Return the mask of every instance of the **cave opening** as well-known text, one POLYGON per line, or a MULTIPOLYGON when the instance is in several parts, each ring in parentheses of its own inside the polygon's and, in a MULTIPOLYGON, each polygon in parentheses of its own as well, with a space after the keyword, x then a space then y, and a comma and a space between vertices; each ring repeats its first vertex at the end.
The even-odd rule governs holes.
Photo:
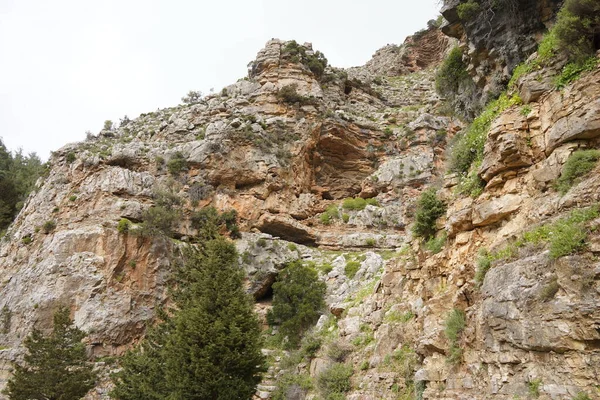
POLYGON ((349 95, 352 91, 353 87, 351 85, 349 81, 346 81, 344 87, 344 91, 345 95, 349 95))

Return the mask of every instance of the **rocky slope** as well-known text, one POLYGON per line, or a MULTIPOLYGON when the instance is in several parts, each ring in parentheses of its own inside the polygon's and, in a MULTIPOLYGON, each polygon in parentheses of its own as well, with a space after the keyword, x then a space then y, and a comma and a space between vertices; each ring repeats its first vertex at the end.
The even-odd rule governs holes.
MULTIPOLYGON (((67 145, 52 156, 52 167, 11 227, 0 248, 0 307, 6 315, 0 334, 0 388, 6 380, 10 362, 20 355, 20 343, 33 325, 46 329, 57 304, 70 305, 76 324, 89 332, 89 350, 105 373, 111 370, 104 357, 118 355, 142 336, 156 306, 167 301, 166 286, 180 247, 196 235, 189 216, 207 205, 238 212, 242 236, 235 241, 260 313, 269 308, 270 287, 283 264, 297 258, 316 267, 327 286, 328 311, 314 329, 325 341, 312 360, 281 370, 279 350, 269 350, 273 363, 256 397, 269 398, 285 371, 316 377, 334 363, 330 348, 348 348, 347 362, 354 370, 347 399, 512 399, 517 398, 570 399, 583 392, 595 400, 600 371, 600 266, 596 257, 600 250, 599 218, 592 216, 580 224, 591 232, 582 251, 565 257, 554 258, 543 240, 523 239, 523 234, 599 203, 600 181, 596 170, 563 195, 552 187, 569 155, 576 149, 598 147, 600 134, 600 68, 558 92, 536 71, 519 79, 518 90, 527 104, 511 106, 492 122, 479 172, 487 187, 476 199, 456 194, 457 175, 444 175, 447 143, 464 126, 457 120, 440 114, 441 103, 434 90, 434 70, 455 42, 432 29, 409 38, 403 46, 385 46, 364 66, 345 71, 328 67, 322 75, 305 61, 314 54, 311 46, 271 40, 249 66, 249 76, 198 102, 150 113, 82 143, 67 145), (449 207, 437 227, 449 236, 436 255, 411 235, 415 203, 421 192, 433 185, 449 207), (164 194, 180 198, 180 217, 171 237, 148 238, 118 231, 118 222, 125 217, 137 225, 164 194), (464 311, 465 326, 453 342, 444 331, 448 317, 455 309, 464 311), (375 199, 361 209, 344 208, 345 197, 375 199), (478 259, 488 256, 491 269, 475 280, 478 259), (359 265, 355 275, 346 272, 349 261, 359 265)), ((471 68, 475 77, 512 69, 514 62, 530 54, 539 24, 552 17, 542 13, 521 44, 502 50, 495 34, 469 52, 471 59, 486 60, 491 69, 471 68)), ((457 22, 446 3, 447 30, 467 44, 483 28, 457 22)), ((491 25, 512 38, 525 28, 502 17, 491 25)), ((87 397, 104 399, 110 383, 106 380, 87 397)), ((554 7, 543 2, 523 2, 526 7, 554 7)), ((319 398, 314 390, 294 398, 319 398)))

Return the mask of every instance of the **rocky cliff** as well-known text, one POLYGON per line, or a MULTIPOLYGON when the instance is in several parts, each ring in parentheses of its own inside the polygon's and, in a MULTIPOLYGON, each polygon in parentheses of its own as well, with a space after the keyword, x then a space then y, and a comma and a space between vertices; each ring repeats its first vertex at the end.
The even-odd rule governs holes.
MULTIPOLYGON (((517 88, 529 104, 510 106, 492 121, 478 173, 487 186, 477 198, 457 194, 458 176, 446 174, 446 146, 464 124, 441 113, 442 103, 434 91, 435 69, 455 42, 433 28, 410 38, 401 46, 385 46, 364 66, 345 70, 314 67, 320 56, 307 44, 271 40, 249 66, 249 76, 197 102, 148 113, 80 143, 68 145, 53 154, 49 176, 42 178, 0 246, 0 308, 6 316, 0 335, 0 387, 7 379, 10 362, 21 354, 20 343, 33 326, 46 329, 57 304, 69 305, 76 324, 88 332, 88 346, 100 369, 110 371, 105 356, 118 355, 142 337, 157 305, 165 304, 171 268, 183 244, 194 240, 192 213, 211 204, 221 211, 237 210, 242 238, 235 240, 259 313, 268 309, 270 286, 285 263, 298 258, 316 267, 328 287, 326 312, 315 329, 325 337, 323 347, 309 360, 285 369, 278 363, 285 354, 270 349, 272 365, 256 397, 269 398, 285 371, 316 377, 334 363, 330 349, 346 348, 345 362, 354 367, 348 399, 512 399, 516 398, 569 399, 583 392, 596 399, 600 370, 600 266, 596 256, 600 252, 599 217, 594 207, 600 200, 600 181, 596 172, 588 175, 565 194, 553 188, 569 155, 577 149, 597 147, 600 134, 600 69, 596 69, 559 91, 535 78, 536 71, 522 77, 517 88), (427 187, 436 187, 449 208, 438 222, 439 248, 428 250, 411 232, 417 199, 427 187), (180 216, 169 237, 145 237, 118 230, 119 220, 128 219, 135 227, 164 196, 176 197, 180 216), (575 254, 557 257, 549 243, 553 227, 562 224, 586 232, 575 254), (465 320, 454 335, 448 333, 448 320, 454 315, 465 320), (347 198, 373 199, 357 208, 347 198), (347 264, 359 265, 350 274, 347 264)), ((450 3, 442 11, 450 23, 444 29, 470 48, 471 71, 481 88, 487 88, 500 70, 504 81, 516 63, 533 51, 537 32, 552 16, 553 2, 519 2, 529 23, 508 24, 509 18, 499 16, 486 27, 455 20, 450 3), (510 48, 500 33, 522 40, 510 48)), ((108 379, 88 394, 88 398, 106 398, 108 379)))

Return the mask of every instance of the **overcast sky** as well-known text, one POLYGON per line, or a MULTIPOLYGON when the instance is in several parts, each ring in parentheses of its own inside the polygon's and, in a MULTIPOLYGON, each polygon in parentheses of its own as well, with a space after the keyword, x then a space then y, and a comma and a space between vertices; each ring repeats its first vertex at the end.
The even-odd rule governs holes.
POLYGON ((192 89, 208 93, 211 87, 216 91, 246 75, 248 63, 270 38, 313 42, 314 49, 323 51, 332 66, 347 67, 365 64, 378 48, 390 43, 402 43, 405 37, 425 27, 428 20, 436 18, 439 10, 438 0, 307 0, 297 1, 275 0, 222 0, 218 1, 182 0, 0 0, 0 136, 10 150, 21 147, 27 152, 35 151, 43 158, 67 143, 84 139, 86 130, 97 133, 107 118, 116 122, 126 114, 132 119, 141 113, 178 104, 182 96, 192 89))

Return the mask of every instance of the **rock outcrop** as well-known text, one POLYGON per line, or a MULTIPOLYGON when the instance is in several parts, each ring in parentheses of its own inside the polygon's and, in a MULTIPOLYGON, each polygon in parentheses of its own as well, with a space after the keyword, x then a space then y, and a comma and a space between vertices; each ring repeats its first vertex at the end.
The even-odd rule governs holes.
MULTIPOLYGON (((118 356, 142 337, 158 306, 167 303, 169 278, 178 261, 181 248, 198 239, 193 215, 209 205, 221 211, 236 210, 241 233, 235 241, 259 315, 263 318, 270 306, 273 281, 288 262, 298 260, 315 268, 327 286, 327 309, 313 331, 323 339, 322 348, 298 365, 284 367, 282 350, 265 349, 273 362, 255 398, 269 399, 284 373, 304 374, 314 379, 334 363, 328 349, 341 348, 354 371, 347 399, 360 400, 411 398, 434 399, 570 399, 582 393, 595 400, 600 369, 600 240, 598 216, 578 221, 576 228, 585 233, 574 254, 558 257, 545 244, 555 232, 531 234, 533 228, 565 223, 565 218, 600 203, 600 179, 597 168, 562 195, 553 186, 572 151, 599 147, 600 67, 557 92, 549 83, 549 71, 532 71, 516 82, 525 104, 508 107, 491 124, 478 172, 486 187, 476 198, 456 194, 460 176, 444 173, 447 144, 464 124, 444 114, 435 89, 435 68, 455 42, 432 28, 411 37, 402 46, 385 46, 365 66, 344 70, 328 67, 321 73, 290 49, 309 56, 316 54, 310 44, 270 40, 249 66, 249 76, 198 102, 152 112, 81 143, 67 145, 52 155, 50 173, 40 181, 0 245, 0 308, 11 314, 0 330, 0 388, 6 383, 11 363, 22 355, 21 342, 34 326, 47 331, 55 307, 69 305, 76 324, 90 333, 86 343, 104 377, 87 399, 106 399, 110 384, 104 356, 118 356), (422 191, 432 186, 447 204, 446 215, 438 220, 438 237, 426 245, 411 235, 416 203, 422 191), (167 201, 178 214, 167 237, 135 235, 149 208, 167 201), (450 314, 465 316, 453 340, 446 329, 450 314), (122 219, 130 220, 130 230, 118 228, 122 219)), ((480 11, 495 18, 458 19, 458 1, 446 2, 443 13, 449 23, 442 29, 467 46, 471 72, 483 93, 494 93, 517 63, 533 51, 536 36, 551 19, 557 2, 532 0, 480 11)))

